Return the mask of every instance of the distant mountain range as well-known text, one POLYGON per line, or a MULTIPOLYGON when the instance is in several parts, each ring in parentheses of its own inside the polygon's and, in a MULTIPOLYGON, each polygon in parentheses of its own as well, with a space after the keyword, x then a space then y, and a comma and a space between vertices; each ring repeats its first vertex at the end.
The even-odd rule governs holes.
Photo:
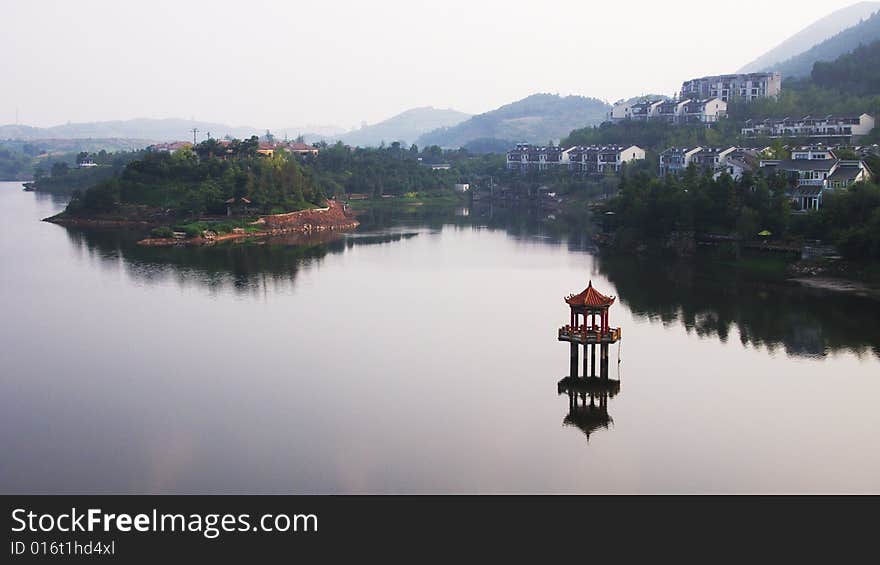
POLYGON ((736 72, 743 73, 754 72, 766 70, 775 70, 775 66, 805 52, 842 31, 855 25, 880 9, 880 2, 860 2, 831 13, 790 37, 777 46, 741 68, 736 72))
MULTIPOLYGON (((603 122, 611 107, 601 100, 577 96, 562 97, 552 94, 536 94, 475 117, 453 109, 423 107, 410 109, 378 123, 346 132, 336 128, 316 126, 277 128, 269 130, 278 138, 303 136, 306 142, 326 141, 331 143, 339 140, 354 146, 373 146, 395 142, 416 143, 421 146, 435 144, 445 147, 460 147, 479 140, 482 146, 499 147, 520 141, 543 143, 562 138, 574 129, 603 122)), ((203 139, 209 134, 219 139, 227 135, 240 138, 266 134, 266 129, 247 126, 230 126, 226 124, 179 119, 140 119, 66 124, 46 128, 18 125, 0 126, 0 139, 32 140, 135 140, 142 146, 155 142, 191 139, 193 127, 198 129, 198 138, 203 139)))
MULTIPOLYGON (((208 135, 218 138, 228 135, 239 138, 265 134, 266 129, 248 126, 232 126, 225 124, 174 118, 161 119, 137 118, 138 119, 77 123, 71 123, 44 128, 22 125, 0 125, 0 139, 36 140, 42 139, 133 139, 151 141, 172 141, 192 139, 192 129, 197 127, 199 140, 208 135)), ((278 137, 283 137, 286 132, 292 138, 300 135, 315 138, 339 134, 344 130, 330 126, 293 126, 270 130, 278 137)))
POLYGON ((462 147, 479 140, 483 143, 487 140, 505 141, 510 143, 524 142, 545 144, 552 140, 558 140, 567 135, 574 129, 598 124, 605 120, 610 107, 607 103, 597 99, 578 96, 562 96, 544 93, 532 95, 489 112, 474 116, 458 125, 438 129, 422 135, 417 141, 418 146, 437 145, 444 147, 462 147))
POLYGON ((845 54, 850 52, 860 45, 867 45, 880 39, 880 11, 875 13, 859 23, 840 32, 817 44, 800 54, 766 69, 781 72, 783 78, 799 78, 809 76, 813 68, 813 64, 819 61, 825 62, 832 61, 845 54))
POLYGON ((410 109, 381 122, 342 134, 337 137, 347 144, 354 146, 377 146, 383 142, 387 144, 396 141, 411 143, 415 142, 422 134, 439 128, 452 127, 468 119, 471 115, 452 109, 439 109, 428 106, 410 109))
MULTIPOLYGON (((34 140, 61 139, 127 139, 144 141, 147 145, 151 142, 187 140, 192 138, 192 128, 198 129, 198 139, 203 139, 209 134, 217 139, 227 135, 238 138, 245 138, 254 135, 263 136, 267 129, 248 126, 231 126, 227 124, 171 118, 167 119, 152 119, 140 118, 131 120, 73 123, 44 128, 22 125, 0 125, 0 139, 34 140)), ((376 124, 349 131, 329 126, 314 125, 281 127, 269 129, 276 138, 303 136, 306 142, 343 140, 347 144, 365 146, 378 146, 381 142, 389 143, 396 141, 414 142, 420 135, 438 128, 453 126, 469 118, 469 114, 450 109, 437 109, 430 106, 408 110, 376 124)))

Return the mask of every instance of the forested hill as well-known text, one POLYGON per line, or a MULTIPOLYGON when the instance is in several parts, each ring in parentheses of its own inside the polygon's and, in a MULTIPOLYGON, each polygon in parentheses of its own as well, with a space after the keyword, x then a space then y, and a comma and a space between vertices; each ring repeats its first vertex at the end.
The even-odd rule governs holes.
MULTIPOLYGON (((880 116, 880 39, 826 62, 817 62, 807 77, 788 81, 777 99, 764 98, 750 102, 734 101, 728 105, 728 117, 708 129, 699 125, 675 125, 658 122, 625 121, 618 123, 604 123, 600 126, 575 129, 561 141, 563 145, 616 144, 633 143, 650 150, 659 151, 671 146, 722 145, 737 145, 745 141, 740 138, 740 131, 746 120, 758 120, 768 118, 798 117, 808 115, 822 116, 830 114, 859 115, 863 113, 880 116)), ((880 141, 880 132, 876 129, 861 143, 875 143, 880 141)), ((769 144, 770 140, 750 140, 750 143, 769 144)))
POLYGON ((106 168, 113 178, 103 176, 84 192, 76 191, 66 213, 71 216, 124 215, 131 212, 139 214, 158 211, 180 217, 198 218, 204 215, 224 215, 229 199, 247 199, 253 215, 286 212, 323 205, 327 197, 355 194, 374 197, 423 193, 451 195, 454 184, 487 172, 496 173, 503 165, 503 160, 495 156, 474 157, 464 152, 452 151, 444 152, 439 147, 407 148, 396 142, 382 148, 352 148, 339 143, 332 145, 318 143, 318 155, 295 155, 279 144, 271 155, 258 153, 260 145, 257 136, 244 140, 223 141, 207 140, 192 148, 180 149, 173 153, 148 151, 138 154, 119 171, 106 168), (428 165, 442 163, 445 167, 438 169, 428 165))
POLYGON ((852 52, 842 56, 832 62, 818 62, 814 65, 811 75, 812 83, 820 87, 834 89, 854 95, 861 96, 880 96, 880 39, 867 45, 860 46, 852 52))
POLYGON ((200 144, 193 150, 187 148, 181 149, 172 154, 161 152, 148 152, 140 159, 128 163, 119 176, 100 182, 82 193, 75 193, 67 209, 68 214, 86 216, 99 213, 108 213, 125 206, 140 206, 167 210, 196 217, 206 213, 223 214, 227 199, 247 198, 256 210, 266 213, 285 212, 322 204, 326 198, 323 192, 316 184, 307 168, 289 154, 279 151, 269 157, 257 156, 258 139, 253 137, 224 146, 212 139, 200 144))
POLYGON ((813 68, 814 63, 830 61, 855 49, 860 45, 866 45, 880 39, 880 12, 876 12, 863 21, 818 44, 806 51, 781 63, 765 69, 782 72, 783 78, 804 77, 809 76, 813 68))
POLYGON ((808 50, 818 44, 846 29, 850 28, 880 9, 880 2, 859 2, 835 11, 818 20, 804 29, 788 38, 750 63, 741 68, 736 72, 743 73, 755 72, 765 69, 772 69, 777 65, 808 50))
POLYGON ((603 121, 611 107, 601 100, 579 96, 562 96, 551 94, 536 94, 471 118, 453 127, 439 129, 421 136, 417 142, 420 146, 433 145, 444 147, 462 147, 476 140, 500 140, 508 143, 525 142, 546 144, 549 140, 559 140, 575 128, 598 124, 603 121))

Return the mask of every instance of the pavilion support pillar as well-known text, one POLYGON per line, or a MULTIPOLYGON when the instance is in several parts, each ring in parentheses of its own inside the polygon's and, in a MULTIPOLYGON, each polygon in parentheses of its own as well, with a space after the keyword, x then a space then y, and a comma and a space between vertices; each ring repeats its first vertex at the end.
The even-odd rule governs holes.
POLYGON ((573 379, 578 377, 578 344, 574 342, 571 342, 570 347, 570 353, 571 357, 570 362, 570 375, 573 379))
POLYGON ((589 362, 588 351, 589 345, 584 343, 583 350, 583 377, 586 378, 589 374, 589 362))
POLYGON ((596 344, 591 344, 591 371, 590 375, 595 378, 597 374, 596 367, 596 344))
POLYGON ((608 349, 609 347, 607 343, 603 343, 601 346, 601 365, 600 370, 601 374, 601 378, 605 379, 609 379, 608 370, 608 364, 609 353, 608 349))

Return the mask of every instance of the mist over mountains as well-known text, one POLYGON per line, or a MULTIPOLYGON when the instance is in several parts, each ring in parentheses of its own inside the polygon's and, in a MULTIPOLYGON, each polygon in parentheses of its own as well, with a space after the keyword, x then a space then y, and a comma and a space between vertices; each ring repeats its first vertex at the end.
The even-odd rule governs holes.
POLYGON ((880 12, 876 12, 859 23, 836 34, 815 45, 807 50, 766 70, 775 70, 781 72, 784 78, 808 76, 812 70, 814 63, 832 61, 840 56, 851 52, 861 45, 866 45, 880 39, 880 12))
POLYGON ((470 114, 451 109, 439 109, 428 106, 410 109, 378 123, 345 133, 338 137, 341 141, 354 146, 377 146, 383 142, 387 144, 396 141, 407 143, 413 143, 424 133, 435 129, 454 126, 470 118, 470 114))
MULTIPOLYGON (((268 130, 278 139, 302 137, 307 143, 340 141, 351 146, 375 146, 397 142, 422 146, 435 145, 445 148, 463 147, 475 151, 501 151, 517 142, 544 144, 567 137, 571 131, 600 124, 607 118, 610 108, 608 102, 585 96, 537 93, 477 115, 472 115, 455 109, 426 106, 409 109, 380 122, 349 130, 330 125, 311 124, 276 127, 261 127, 177 118, 154 119, 150 118, 63 124, 45 128, 14 124, 0 126, 0 140, 43 141, 46 148, 78 147, 74 140, 84 147, 142 147, 155 142, 192 140, 195 128, 197 141, 208 138, 264 136, 268 130)), ((880 2, 860 2, 831 13, 783 41, 776 47, 741 68, 740 72, 779 71, 787 78, 808 76, 816 62, 832 61, 858 47, 880 39, 880 2)))
MULTIPOLYGON (((155 119, 149 118, 135 118, 137 119, 76 123, 71 123, 44 128, 22 125, 0 125, 0 139, 18 139, 25 140, 48 139, 105 139, 114 138, 159 141, 171 141, 192 139, 192 130, 197 128, 197 139, 202 139, 209 135, 216 138, 227 136, 241 138, 265 134, 266 128, 246 126, 231 126, 227 124, 176 118, 155 119)), ((292 138, 301 135, 323 136, 341 133, 342 129, 325 126, 290 126, 271 130, 278 137, 283 137, 287 131, 292 138)))
POLYGON ((772 70, 774 66, 800 54, 842 31, 857 24, 875 12, 880 9, 880 2, 860 2, 835 11, 820 19, 782 42, 777 46, 741 68, 736 72, 745 73, 772 70))
MULTIPOLYGON (((444 147, 461 147, 479 139, 489 139, 504 143, 520 141, 543 143, 563 137, 575 128, 601 123, 611 107, 601 100, 579 96, 561 96, 554 94, 536 94, 477 116, 451 109, 441 109, 428 106, 407 110, 386 120, 347 132, 329 127, 290 127, 269 129, 277 139, 303 137, 306 142, 325 141, 329 143, 340 141, 353 146, 376 146, 397 141, 422 145, 440 145, 444 147)), ((197 129, 197 140, 205 139, 209 134, 217 139, 226 136, 244 138, 267 133, 265 128, 181 119, 140 119, 68 124, 44 128, 21 125, 0 125, 0 139, 36 140, 41 139, 134 139, 160 142, 192 139, 192 129, 197 129)))

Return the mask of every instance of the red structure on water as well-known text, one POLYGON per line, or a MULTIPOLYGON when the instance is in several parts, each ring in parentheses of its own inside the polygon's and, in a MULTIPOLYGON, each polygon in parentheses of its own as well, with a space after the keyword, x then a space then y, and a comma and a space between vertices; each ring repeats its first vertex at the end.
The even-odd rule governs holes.
POLYGON ((587 288, 580 293, 570 295, 564 299, 570 310, 570 323, 558 330, 558 340, 569 342, 571 346, 571 378, 578 378, 578 345, 584 345, 584 378, 591 377, 596 379, 596 346, 600 347, 600 357, 599 378, 608 379, 608 346, 620 340, 621 330, 610 326, 609 309, 615 302, 615 297, 604 295, 593 287, 591 280, 587 288), (589 360, 587 353, 590 348, 589 360), (587 363, 591 359, 593 363, 587 363))
POLYGON ((567 395, 569 399, 569 412, 563 423, 578 427, 589 437, 596 430, 608 427, 612 420, 608 412, 608 400, 620 392, 620 381, 609 378, 608 346, 621 339, 621 330, 610 326, 609 309, 615 302, 615 297, 605 295, 594 288, 591 281, 581 293, 569 295, 564 299, 570 310, 570 322, 558 330, 558 340, 570 342, 571 354, 570 375, 558 382, 558 393, 567 395), (578 376, 578 345, 583 345, 584 351, 583 377, 578 376), (596 347, 600 347, 600 360, 597 377, 596 347))

